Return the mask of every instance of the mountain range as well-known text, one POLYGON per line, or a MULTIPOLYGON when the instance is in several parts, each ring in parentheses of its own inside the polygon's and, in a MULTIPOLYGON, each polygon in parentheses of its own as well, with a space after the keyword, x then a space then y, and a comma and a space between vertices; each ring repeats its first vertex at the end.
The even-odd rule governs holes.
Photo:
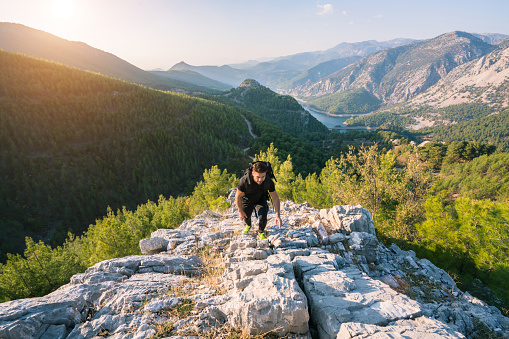
POLYGON ((364 88, 385 103, 398 103, 403 102, 425 90, 449 73, 455 67, 493 51, 496 47, 467 33, 459 32, 452 32, 434 38, 380 51, 369 55, 330 75, 310 85, 294 88, 288 92, 296 96, 305 97, 318 97, 329 94, 361 88, 364 88))
POLYGON ((489 53, 455 68, 439 81, 427 90, 410 101, 409 103, 414 106, 421 105, 428 105, 434 107, 448 107, 446 106, 468 103, 472 103, 480 101, 488 104, 493 107, 509 107, 509 40, 504 40, 502 43, 498 44, 498 48, 489 53))
POLYGON ((397 39, 385 42, 368 41, 357 43, 342 43, 326 51, 302 53, 278 58, 256 64, 252 62, 238 68, 231 66, 192 66, 182 62, 171 68, 175 70, 191 70, 207 77, 231 84, 236 84, 249 76, 280 93, 288 94, 306 101, 310 106, 333 114, 356 113, 367 113, 407 102, 413 106, 428 105, 441 107, 479 100, 492 106, 507 107, 508 103, 504 93, 508 92, 506 82, 508 73, 506 48, 508 43, 506 34, 479 34, 456 31, 443 34, 435 38, 424 40, 397 39))
POLYGON ((271 60, 260 62, 252 60, 243 64, 216 66, 192 66, 183 61, 166 70, 145 71, 113 55, 82 43, 62 39, 48 33, 18 24, 0 23, 0 48, 62 63, 70 66, 103 74, 149 87, 183 93, 199 93, 218 94, 239 86, 247 78, 255 79, 262 85, 284 94, 288 94, 308 102, 311 106, 333 114, 350 113, 366 113, 376 109, 407 102, 413 105, 437 105, 441 107, 451 104, 475 101, 478 93, 482 92, 481 100, 490 104, 497 102, 508 105, 494 93, 504 93, 504 82, 507 76, 507 41, 502 41, 509 36, 503 34, 452 32, 430 39, 420 41, 402 38, 379 42, 373 40, 353 43, 341 43, 329 49, 278 57, 271 60))
MULTIPOLYGON (((162 76, 156 72, 155 74, 141 69, 112 54, 90 46, 82 42, 72 41, 60 38, 49 33, 19 24, 2 22, 0 26, 0 48, 8 52, 15 52, 60 63, 83 70, 90 71, 157 89, 181 92, 207 92, 218 93, 217 87, 224 91, 224 85, 218 85, 210 79, 204 80, 205 87, 201 82, 193 81, 183 81, 181 75, 166 74, 162 76)), ((197 75, 189 75, 193 80, 197 75)))
POLYGON ((332 48, 322 51, 308 52, 285 56, 275 58, 269 61, 261 62, 250 62, 243 65, 203 66, 192 66, 182 61, 173 66, 170 70, 191 70, 213 79, 224 82, 236 87, 246 78, 254 78, 262 84, 274 89, 281 88, 288 88, 293 82, 297 82, 301 79, 319 73, 322 77, 338 70, 352 62, 362 57, 385 48, 400 46, 415 41, 410 39, 395 39, 390 41, 380 42, 374 40, 354 43, 342 43, 332 48))

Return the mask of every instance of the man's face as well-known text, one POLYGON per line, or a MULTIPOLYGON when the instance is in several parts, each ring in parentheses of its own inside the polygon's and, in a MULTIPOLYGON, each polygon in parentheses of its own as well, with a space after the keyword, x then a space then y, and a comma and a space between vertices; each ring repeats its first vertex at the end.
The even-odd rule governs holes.
POLYGON ((266 175, 266 173, 260 173, 253 170, 252 173, 253 178, 255 182, 259 185, 260 185, 264 182, 266 175))

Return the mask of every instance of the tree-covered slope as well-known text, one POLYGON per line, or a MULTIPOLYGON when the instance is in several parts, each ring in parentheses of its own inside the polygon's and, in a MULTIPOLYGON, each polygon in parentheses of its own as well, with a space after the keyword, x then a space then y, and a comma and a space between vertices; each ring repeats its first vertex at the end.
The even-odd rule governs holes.
POLYGON ((331 94, 320 97, 310 99, 308 104, 318 109, 326 111, 332 114, 357 114, 368 113, 377 110, 380 106, 380 100, 378 99, 364 88, 358 88, 360 89, 355 89, 331 94))
POLYGON ((231 102, 236 104, 277 125, 284 131, 294 136, 299 137, 309 133, 329 133, 328 129, 314 117, 302 108, 302 107, 292 96, 277 94, 268 88, 261 85, 256 81, 252 79, 246 79, 239 87, 229 92, 222 96, 231 102))
POLYGON ((509 199, 509 153, 497 153, 490 155, 483 155, 468 162, 459 162, 444 166, 441 171, 441 177, 436 187, 437 191, 442 190, 446 190, 453 194, 457 194, 463 197, 480 200, 481 199, 487 199, 503 201, 509 199))
POLYGON ((2 22, 0 25, 0 49, 10 52, 16 52, 43 59, 53 61, 60 62, 66 65, 80 69, 99 73, 127 81, 158 89, 167 90, 184 89, 189 91, 194 90, 199 90, 204 91, 208 88, 202 88, 196 89, 191 84, 159 76, 143 70, 112 54, 90 46, 85 43, 63 39, 46 32, 19 24, 2 22))
POLYGON ((2 225, 2 252, 16 252, 26 235, 48 238, 51 234, 65 235, 68 229, 76 233, 84 230, 96 217, 105 213, 107 206, 115 208, 125 205, 132 208, 148 199, 156 200, 159 194, 175 195, 193 186, 205 168, 216 164, 225 167, 241 169, 248 160, 243 151, 251 138, 244 117, 248 113, 236 107, 200 99, 157 91, 103 76, 16 54, 0 51, 0 179, 0 221, 2 225))
POLYGON ((505 111, 476 119, 470 120, 447 126, 438 126, 419 130, 419 133, 424 134, 436 141, 460 141, 465 140, 489 143, 498 146, 506 151, 509 150, 509 109, 505 111))

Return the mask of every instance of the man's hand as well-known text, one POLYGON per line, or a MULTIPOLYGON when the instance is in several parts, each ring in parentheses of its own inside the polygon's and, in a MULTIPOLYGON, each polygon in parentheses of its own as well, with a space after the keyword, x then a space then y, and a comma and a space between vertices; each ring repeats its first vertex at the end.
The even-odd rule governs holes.
POLYGON ((279 215, 276 215, 276 225, 279 225, 279 229, 280 228, 282 227, 282 223, 279 215))
POLYGON ((270 196, 271 196, 276 214, 276 224, 280 226, 279 227, 280 229, 282 227, 282 223, 280 217, 280 200, 278 195, 276 191, 272 191, 274 192, 269 192, 270 196))
POLYGON ((244 221, 247 217, 246 213, 243 210, 239 209, 239 217, 240 221, 244 221))
POLYGON ((237 189, 236 196, 236 203, 239 213, 239 217, 240 221, 244 221, 247 217, 246 213, 243 211, 241 199, 245 194, 245 193, 237 189))

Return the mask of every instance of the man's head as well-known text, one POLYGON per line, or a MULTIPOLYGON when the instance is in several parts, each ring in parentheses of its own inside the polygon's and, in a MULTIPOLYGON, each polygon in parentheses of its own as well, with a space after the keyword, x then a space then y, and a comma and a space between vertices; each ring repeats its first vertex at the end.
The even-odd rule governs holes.
POLYGON ((268 168, 265 162, 257 162, 253 164, 252 171, 252 175, 255 182, 259 185, 260 185, 264 182, 268 168))

